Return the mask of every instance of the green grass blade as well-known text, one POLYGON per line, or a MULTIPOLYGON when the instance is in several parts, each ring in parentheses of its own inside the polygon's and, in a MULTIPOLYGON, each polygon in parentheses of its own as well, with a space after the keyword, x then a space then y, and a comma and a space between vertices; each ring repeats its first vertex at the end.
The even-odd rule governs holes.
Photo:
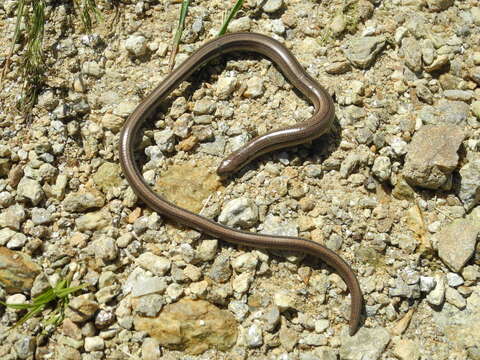
POLYGON ((22 310, 31 308, 36 306, 33 304, 8 304, 2 301, 0 304, 1 304, 9 308, 15 309, 18 310, 22 310))
POLYGON ((188 9, 190 4, 190 0, 183 0, 180 12, 180 15, 178 24, 175 35, 173 41, 171 54, 169 62, 169 70, 171 71, 173 68, 174 63, 176 55, 177 54, 179 45, 184 28, 185 20, 188 13, 188 9))
POLYGON ((87 284, 83 284, 78 286, 66 288, 64 289, 58 290, 55 292, 57 297, 62 298, 66 297, 66 296, 84 288, 88 285, 87 284))
POLYGON ((220 30, 217 36, 220 36, 225 34, 227 30, 228 26, 231 21, 236 15, 243 5, 244 0, 237 0, 235 4, 228 15, 224 21, 220 30))
POLYGON ((27 312, 13 327, 8 330, 10 330, 14 329, 21 325, 31 318, 38 314, 38 313, 42 312, 45 307, 45 305, 40 305, 27 312))

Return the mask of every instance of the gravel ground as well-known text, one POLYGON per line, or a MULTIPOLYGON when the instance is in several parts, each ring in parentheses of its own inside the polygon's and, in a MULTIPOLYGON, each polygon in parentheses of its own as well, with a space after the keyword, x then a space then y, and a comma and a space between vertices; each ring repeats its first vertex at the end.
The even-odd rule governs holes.
MULTIPOLYGON (((252 54, 235 54, 218 59, 176 90, 146 126, 137 153, 146 181, 165 197, 186 208, 230 226, 254 232, 298 236, 322 243, 342 256, 355 270, 365 296, 364 324, 354 337, 347 335, 350 298, 339 275, 312 257, 232 246, 176 224, 149 210, 131 191, 119 168, 117 145, 121 125, 137 105, 168 73, 169 47, 179 11, 179 1, 123 1, 117 14, 108 0, 98 2, 105 19, 86 36, 64 2, 47 1, 51 21, 46 24, 47 83, 29 121, 13 110, 23 85, 18 80, 19 57, 15 55, 0 94, 0 299, 14 304, 28 301, 73 271, 73 284, 89 284, 72 298, 61 327, 44 327, 39 316, 7 333, 24 312, 0 308, 1 359, 279 359, 283 360, 340 359, 480 359, 480 122, 480 8, 477 0, 348 0, 342 1, 248 0, 229 30, 264 33, 282 42, 335 99, 336 119, 330 132, 312 143, 265 155, 223 183, 214 173, 222 158, 258 134, 310 118, 313 108, 268 60, 252 54)), ((215 1, 193 1, 176 61, 177 65, 219 31, 227 4, 215 1)), ((16 0, 1 0, 0 29, 6 40, 13 38, 16 0)), ((0 45, 0 63, 4 62, 9 49, 7 40, 0 45)))

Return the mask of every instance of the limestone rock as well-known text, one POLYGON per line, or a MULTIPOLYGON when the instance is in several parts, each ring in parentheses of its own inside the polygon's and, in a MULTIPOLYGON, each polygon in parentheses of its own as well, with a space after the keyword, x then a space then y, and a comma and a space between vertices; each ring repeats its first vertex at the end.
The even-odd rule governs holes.
POLYGON ((452 172, 457 166, 459 158, 457 152, 465 136, 464 131, 459 126, 451 125, 425 125, 414 136, 408 148, 403 175, 406 180, 412 185, 432 189, 437 189, 443 186, 449 179, 452 172))
POLYGON ((465 219, 457 219, 445 227, 439 232, 435 236, 438 243, 438 254, 441 259, 452 271, 459 272, 474 253, 476 243, 478 235, 480 232, 480 224, 476 224, 469 220, 465 219))
POLYGON ((137 331, 146 331, 149 335, 157 340, 161 346, 176 350, 181 350, 193 355, 200 354, 211 348, 217 348, 218 350, 225 351, 232 347, 235 343, 237 338, 237 325, 233 316, 230 312, 220 309, 206 301, 200 300, 183 299, 178 302, 172 304, 166 305, 158 316, 154 318, 140 317, 135 318, 135 327, 137 331))
POLYGON ((22 291, 29 291, 32 287, 34 280, 41 270, 40 266, 33 262, 29 256, 20 252, 10 250, 4 247, 0 247, 0 282, 8 294, 16 293, 22 291))

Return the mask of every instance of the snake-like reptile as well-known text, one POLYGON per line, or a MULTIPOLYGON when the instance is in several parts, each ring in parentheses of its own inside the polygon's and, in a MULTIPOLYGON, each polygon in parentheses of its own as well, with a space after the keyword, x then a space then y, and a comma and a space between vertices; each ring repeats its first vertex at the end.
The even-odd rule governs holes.
POLYGON ((232 33, 208 42, 202 46, 165 78, 138 106, 128 118, 121 132, 119 157, 122 168, 128 182, 138 197, 152 209, 163 215, 197 230, 228 242, 258 248, 303 252, 317 257, 334 269, 346 283, 351 295, 351 311, 349 327, 351 335, 355 334, 359 326, 363 300, 362 294, 357 278, 348 264, 338 255, 329 249, 315 242, 301 238, 260 234, 242 231, 228 227, 179 207, 156 194, 145 181, 134 157, 134 152, 139 130, 144 122, 155 110, 160 102, 174 90, 194 72, 214 58, 226 53, 237 51, 256 52, 268 58, 277 65, 290 82, 313 103, 315 111, 310 119, 290 127, 272 131, 255 138, 223 160, 217 170, 218 174, 224 176, 234 172, 261 155, 275 150, 300 144, 317 138, 328 131, 334 118, 334 106, 332 98, 324 88, 306 72, 289 50, 276 40, 264 35, 252 33, 232 33))

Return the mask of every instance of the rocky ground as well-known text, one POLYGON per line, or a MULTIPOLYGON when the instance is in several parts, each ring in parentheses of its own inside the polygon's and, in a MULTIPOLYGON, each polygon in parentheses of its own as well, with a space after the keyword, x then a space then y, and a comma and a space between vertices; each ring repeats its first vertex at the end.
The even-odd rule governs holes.
MULTIPOLYGON (((46 25, 48 79, 30 123, 13 109, 22 88, 18 76, 20 58, 15 55, 0 95, 0 299, 12 303, 27 302, 73 271, 73 285, 88 284, 71 299, 63 324, 56 328, 41 325, 51 308, 17 328, 7 331, 25 312, 2 307, 0 311, 1 359, 280 359, 284 360, 339 359, 480 359, 480 148, 480 8, 477 0, 345 0, 321 1, 293 0, 248 0, 229 30, 258 32, 272 36, 287 46, 312 76, 329 89, 335 100, 336 121, 329 134, 309 144, 263 156, 225 183, 216 178, 215 170, 222 158, 257 134, 307 119, 314 109, 267 60, 248 53, 220 58, 174 92, 144 130, 143 139, 137 151, 146 181, 169 200, 227 225, 254 232, 300 236, 326 245, 350 263, 359 278, 365 297, 365 320, 357 336, 347 336, 350 297, 337 273, 311 257, 232 246, 176 224, 149 210, 131 191, 119 168, 117 142, 123 122, 139 103, 168 73, 169 47, 179 11, 179 1, 120 1, 118 13, 107 0, 98 2, 105 19, 86 36, 65 2, 47 2, 51 20, 46 25)), ((223 18, 227 1, 193 1, 177 59, 178 65, 205 41, 215 37, 223 18)), ((14 36, 16 0, 1 0, 0 5, 0 31, 8 41, 14 36)), ((4 63, 10 45, 5 40, 0 46, 0 64, 4 63)))

